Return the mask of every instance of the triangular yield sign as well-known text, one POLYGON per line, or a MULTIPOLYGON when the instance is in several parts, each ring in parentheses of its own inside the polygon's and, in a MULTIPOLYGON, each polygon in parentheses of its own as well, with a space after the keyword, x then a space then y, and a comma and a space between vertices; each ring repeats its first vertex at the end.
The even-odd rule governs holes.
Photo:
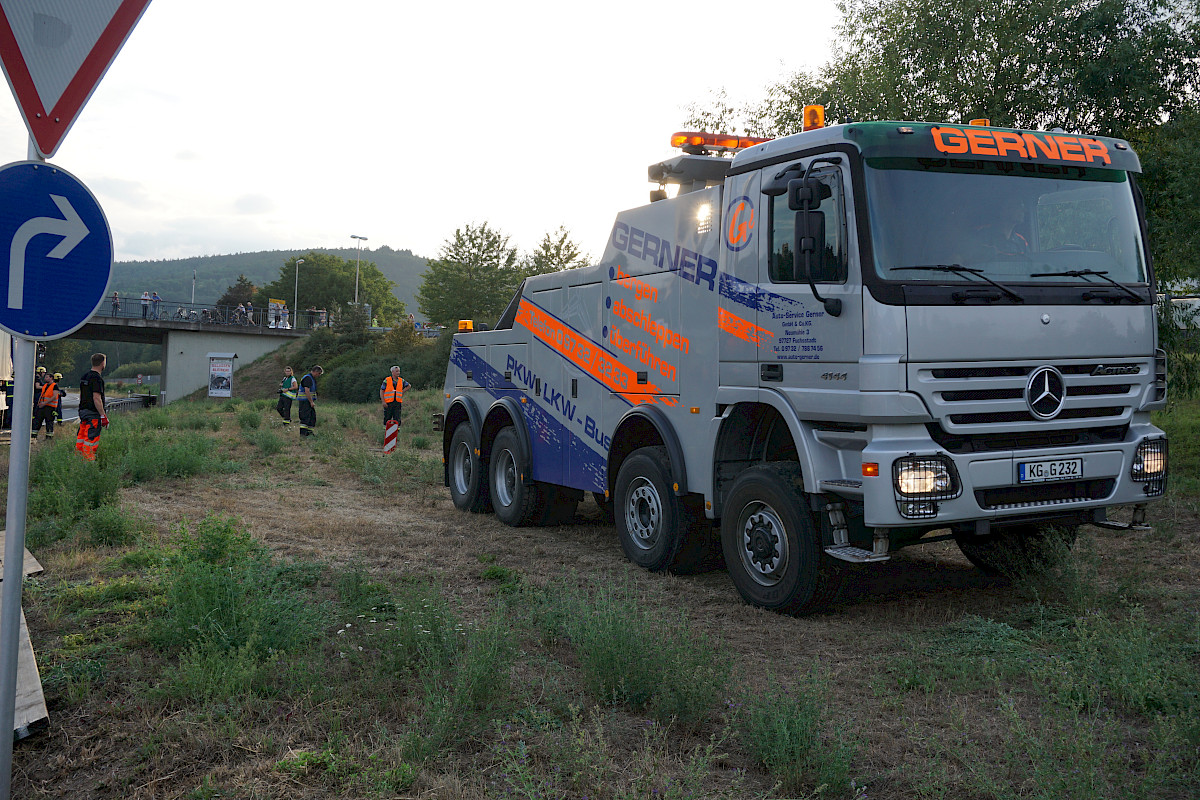
POLYGON ((0 0, 0 61, 38 151, 45 159, 53 155, 151 0, 0 0))

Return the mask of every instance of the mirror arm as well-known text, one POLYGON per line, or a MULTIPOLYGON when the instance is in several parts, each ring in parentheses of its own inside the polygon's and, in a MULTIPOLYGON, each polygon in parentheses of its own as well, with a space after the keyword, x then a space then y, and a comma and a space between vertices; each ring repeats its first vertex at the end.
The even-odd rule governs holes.
MULTIPOLYGON (((842 301, 837 298, 824 298, 819 294, 812 276, 812 251, 805 251, 804 256, 805 260, 804 273, 814 297, 817 301, 822 303, 825 310, 830 316, 837 317, 841 315, 842 309, 842 301)), ((837 156, 814 158, 808 165, 802 181, 807 185, 814 167, 817 163, 840 164, 842 159, 837 156)), ((805 203, 805 207, 800 213, 806 214, 810 211, 814 197, 810 197, 805 203)))

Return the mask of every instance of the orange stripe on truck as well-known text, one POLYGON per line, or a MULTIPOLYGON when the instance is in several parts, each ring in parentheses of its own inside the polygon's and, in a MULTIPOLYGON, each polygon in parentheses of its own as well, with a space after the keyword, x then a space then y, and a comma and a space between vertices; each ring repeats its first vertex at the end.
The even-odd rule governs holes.
POLYGON ((718 328, 738 338, 761 347, 764 342, 764 337, 773 337, 773 333, 750 322, 718 306, 718 328))
POLYGON ((527 328, 535 337, 611 390, 633 404, 657 402, 656 398, 650 395, 661 393, 661 389, 652 383, 638 384, 636 372, 619 361, 601 347, 529 301, 522 298, 514 322, 527 328))

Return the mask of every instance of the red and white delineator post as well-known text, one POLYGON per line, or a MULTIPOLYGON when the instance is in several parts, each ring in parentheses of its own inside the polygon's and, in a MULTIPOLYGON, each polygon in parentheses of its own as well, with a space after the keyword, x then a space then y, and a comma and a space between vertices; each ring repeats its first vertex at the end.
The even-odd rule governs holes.
POLYGON ((385 426, 385 433, 383 451, 385 455, 394 452, 396 446, 399 426, 399 422, 395 420, 389 420, 385 426))

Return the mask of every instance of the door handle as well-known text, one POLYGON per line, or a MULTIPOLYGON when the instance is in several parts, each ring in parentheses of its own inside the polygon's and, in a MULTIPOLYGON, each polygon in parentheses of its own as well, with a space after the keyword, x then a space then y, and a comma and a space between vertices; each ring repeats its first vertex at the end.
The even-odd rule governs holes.
POLYGON ((782 382, 783 378, 783 373, 782 364, 760 364, 760 376, 762 381, 782 382))

